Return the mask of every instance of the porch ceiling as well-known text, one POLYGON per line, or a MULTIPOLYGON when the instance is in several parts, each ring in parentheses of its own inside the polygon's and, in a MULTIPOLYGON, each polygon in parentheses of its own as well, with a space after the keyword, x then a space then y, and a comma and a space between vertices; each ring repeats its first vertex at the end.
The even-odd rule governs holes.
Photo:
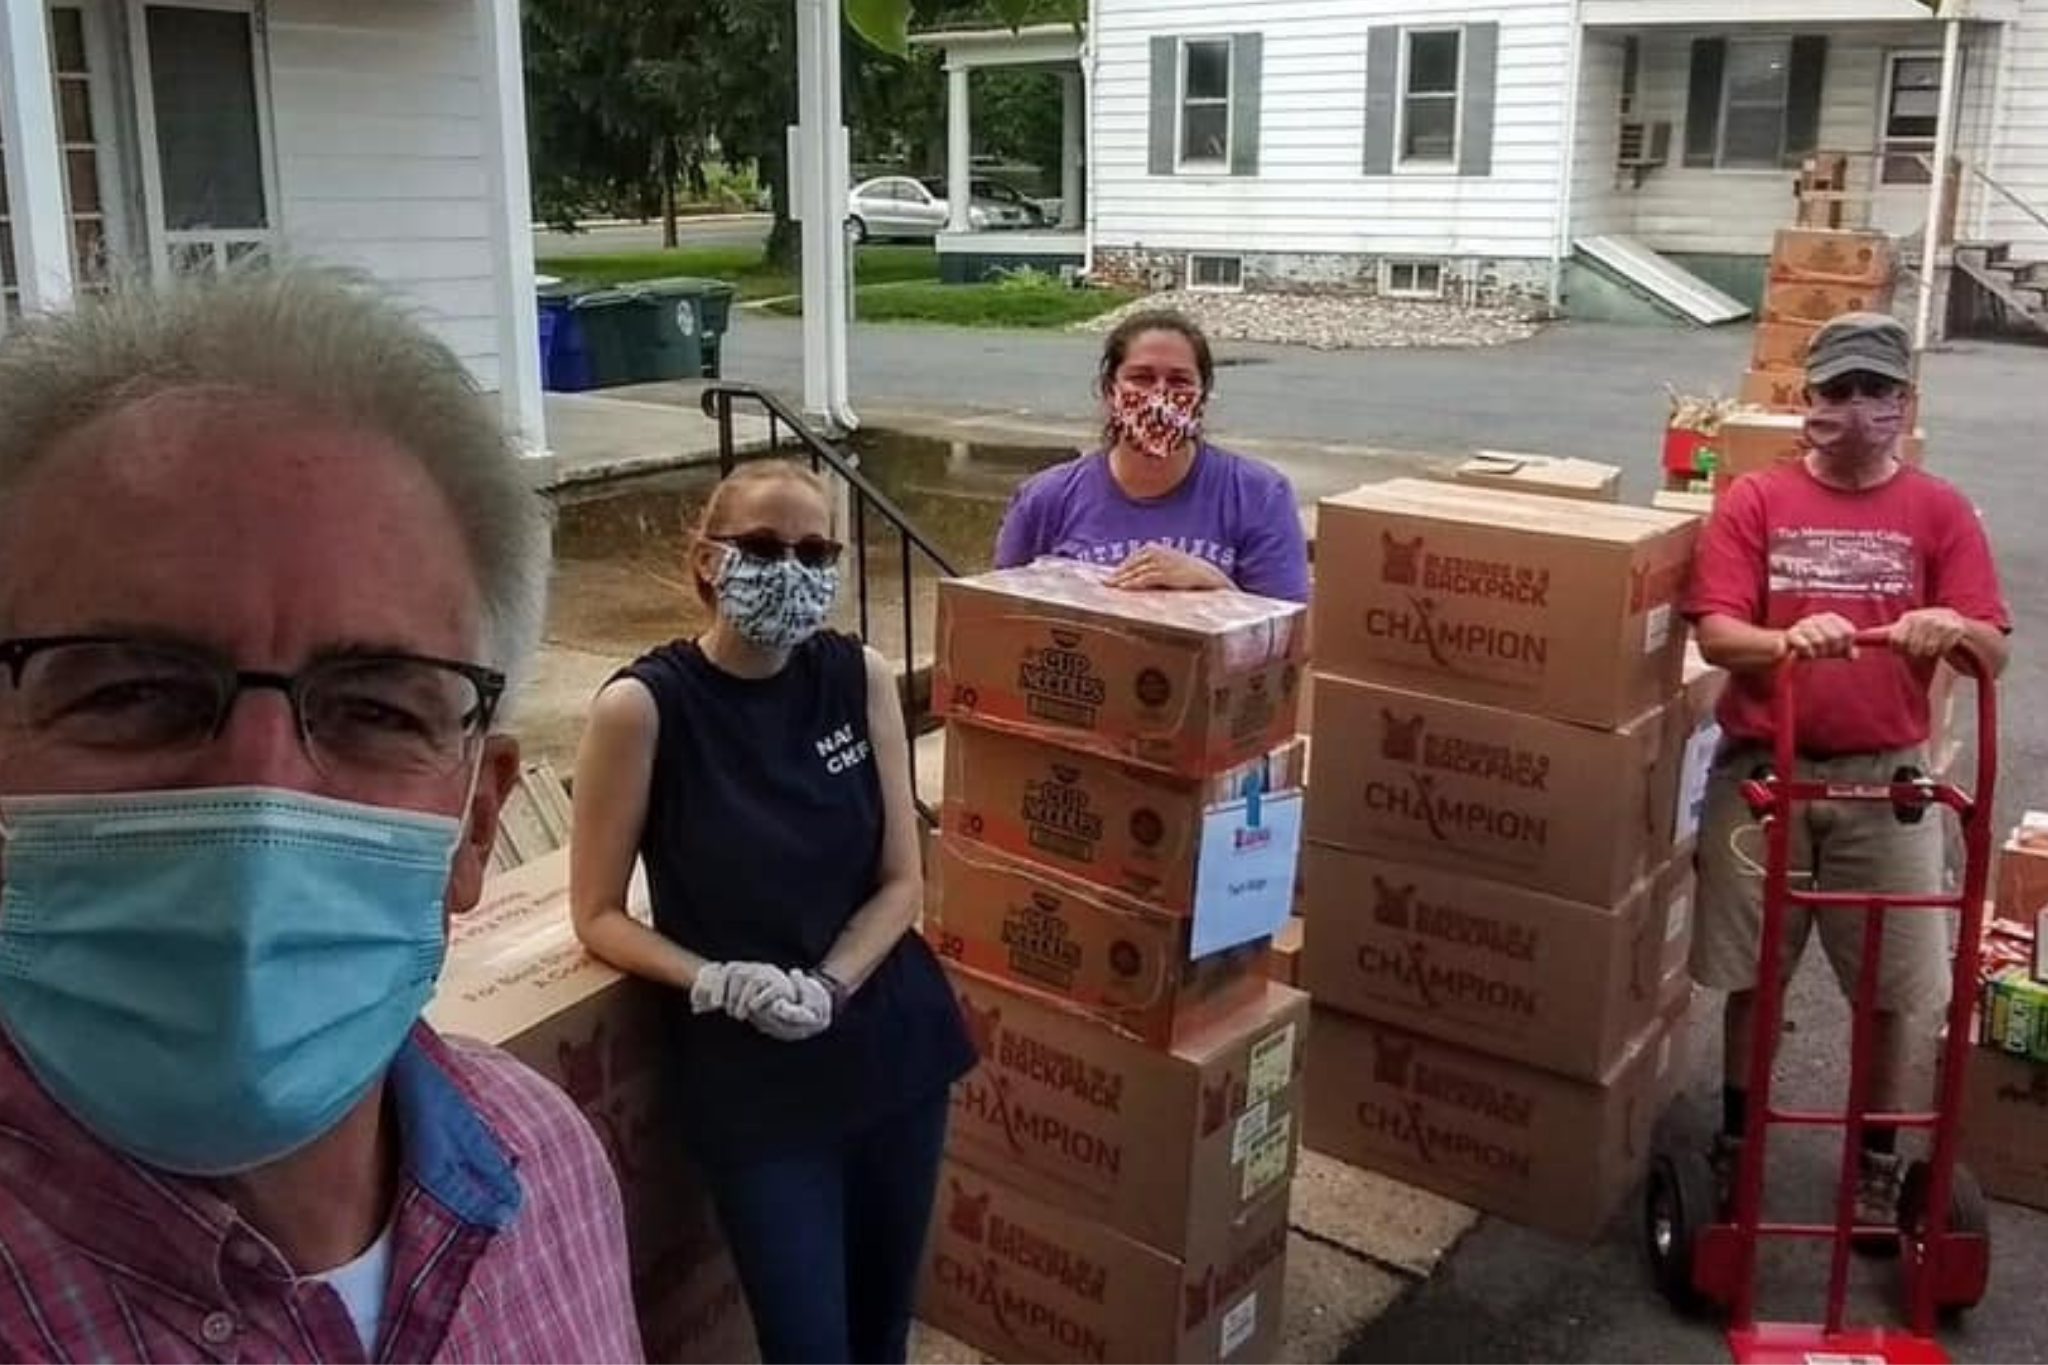
POLYGON ((939 31, 911 35, 911 45, 940 49, 949 68, 968 68, 1064 65, 1079 63, 1082 35, 1072 24, 1031 25, 1017 30, 998 28, 939 31))
MULTIPOLYGON (((1581 21, 1585 27, 1714 26, 1721 25, 1752 26, 1782 24, 1821 25, 1837 24, 1919 22, 1936 32, 1936 21, 1920 0, 1582 0, 1581 21)), ((2015 7, 2011 0, 1949 0, 1946 9, 1960 18, 1986 20, 2008 19, 2015 7)))

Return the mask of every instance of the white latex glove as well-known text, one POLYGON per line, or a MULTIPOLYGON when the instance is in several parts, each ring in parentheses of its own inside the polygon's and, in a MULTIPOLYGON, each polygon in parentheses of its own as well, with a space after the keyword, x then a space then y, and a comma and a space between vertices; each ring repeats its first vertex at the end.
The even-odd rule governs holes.
POLYGON ((793 1000, 775 999, 753 1015, 750 1021, 761 1032, 780 1041, 802 1041, 820 1034, 830 1027, 834 1016, 834 1000, 830 989, 820 980, 801 970, 788 973, 795 992, 793 1000))
POLYGON ((698 972, 690 994, 692 1009, 696 1014, 723 1012, 742 1022, 752 1022, 755 1014, 773 1001, 792 1001, 796 999, 796 988, 789 972, 769 964, 743 962, 739 963, 706 963, 698 972))

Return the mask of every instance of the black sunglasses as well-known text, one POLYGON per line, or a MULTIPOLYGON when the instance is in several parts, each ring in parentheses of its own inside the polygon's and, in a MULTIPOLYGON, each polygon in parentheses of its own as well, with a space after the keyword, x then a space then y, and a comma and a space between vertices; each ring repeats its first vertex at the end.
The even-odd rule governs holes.
POLYGON ((1855 397, 1881 398, 1890 396, 1900 391, 1904 386, 1898 381, 1878 374, 1866 372, 1853 372, 1815 386, 1815 392, 1829 402, 1843 402, 1855 397))
POLYGON ((705 538, 711 542, 732 547, 748 558, 764 562, 779 562, 792 556, 803 566, 815 569, 831 567, 839 561, 844 548, 840 542, 821 536, 807 536, 795 542, 787 542, 771 531, 759 530, 732 535, 712 535, 705 538))

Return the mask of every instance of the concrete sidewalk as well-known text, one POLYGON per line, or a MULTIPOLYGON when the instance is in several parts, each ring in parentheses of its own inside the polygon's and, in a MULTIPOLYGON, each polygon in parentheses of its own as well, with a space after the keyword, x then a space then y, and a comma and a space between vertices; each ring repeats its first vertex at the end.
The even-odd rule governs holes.
MULTIPOLYGON (((536 487, 558 488, 591 483, 683 465, 716 462, 720 437, 717 421, 705 416, 699 404, 702 383, 679 381, 580 393, 547 393, 544 404, 550 453, 536 461, 536 487)), ((734 440, 741 451, 761 447, 769 437, 765 418, 746 414, 744 404, 734 414, 734 440)))

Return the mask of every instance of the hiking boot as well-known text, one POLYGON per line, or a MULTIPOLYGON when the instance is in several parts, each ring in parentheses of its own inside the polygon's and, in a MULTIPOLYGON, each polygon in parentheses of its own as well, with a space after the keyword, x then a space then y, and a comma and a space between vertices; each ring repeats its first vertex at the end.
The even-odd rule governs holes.
POLYGON ((1886 1229, 1886 1235, 1859 1236, 1855 1240, 1855 1249, 1866 1254, 1881 1255, 1895 1254, 1899 1246, 1898 1238, 1891 1232, 1898 1227, 1900 1195, 1904 1164, 1896 1154, 1865 1151, 1861 1156, 1859 1177, 1855 1205, 1855 1219, 1857 1227, 1886 1229))
POLYGON ((1711 1142, 1708 1158, 1714 1179, 1718 1217, 1724 1220, 1731 1217, 1740 1157, 1743 1147, 1742 1138, 1724 1132, 1717 1132, 1711 1142))

